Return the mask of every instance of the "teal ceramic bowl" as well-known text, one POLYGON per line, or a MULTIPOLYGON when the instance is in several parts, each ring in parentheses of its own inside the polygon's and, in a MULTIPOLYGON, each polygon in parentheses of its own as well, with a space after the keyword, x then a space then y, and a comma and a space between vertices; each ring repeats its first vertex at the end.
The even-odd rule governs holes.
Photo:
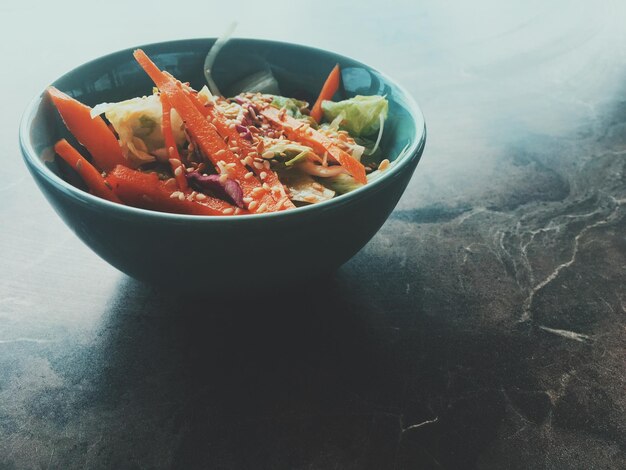
MULTIPOLYGON (((422 154, 426 137, 424 119, 413 98, 401 87, 385 75, 357 61, 334 53, 293 44, 249 39, 233 39, 222 49, 214 66, 214 78, 223 91, 246 76, 267 66, 271 68, 284 95, 314 99, 328 72, 336 63, 340 63, 346 96, 379 94, 386 95, 390 106, 381 146, 391 160, 398 160, 382 177, 359 189, 326 202, 279 213, 225 217, 204 217, 161 213, 115 204, 88 194, 75 174, 55 158, 52 148, 57 139, 69 136, 53 106, 44 93, 34 99, 22 118, 19 138, 24 161, 39 187, 54 209, 79 238, 108 263, 132 277, 152 283, 167 284, 170 288, 211 290, 234 289, 249 291, 255 288, 303 281, 339 267, 359 251, 380 228, 394 208, 406 187, 422 154)), ((89 105, 126 99, 151 93, 153 84, 132 58, 132 48, 99 58, 76 68, 54 82, 54 86, 89 105)), ((204 84, 203 61, 215 39, 191 39, 141 46, 157 65, 197 88, 204 84)))

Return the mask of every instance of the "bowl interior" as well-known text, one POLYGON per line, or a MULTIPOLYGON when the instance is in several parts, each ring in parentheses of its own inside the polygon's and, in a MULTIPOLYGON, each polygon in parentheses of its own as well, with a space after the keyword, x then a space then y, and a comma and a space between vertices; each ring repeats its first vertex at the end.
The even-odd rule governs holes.
MULTIPOLYGON (((385 126, 381 146, 388 159, 393 160, 400 155, 411 155, 422 145, 425 137, 423 118, 412 98, 402 89, 381 73, 355 60, 329 52, 293 44, 247 39, 231 39, 221 51, 213 68, 214 79, 224 93, 233 94, 232 84, 258 71, 269 68, 277 79, 282 94, 312 102, 332 67, 338 63, 342 68, 343 89, 339 93, 346 98, 356 95, 385 95, 389 101, 389 114, 385 126)), ((132 48, 93 60, 74 69, 54 82, 56 87, 90 106, 103 102, 112 102, 150 94, 154 85, 132 57, 132 48)), ((80 188, 85 189, 77 175, 55 157, 52 148, 55 142, 62 137, 72 139, 47 96, 43 94, 33 104, 25 116, 26 125, 21 126, 21 139, 32 152, 26 152, 37 166, 44 166, 63 179, 80 188)), ((153 44, 142 47, 158 66, 198 89, 204 85, 203 64, 214 39, 194 39, 153 44)))

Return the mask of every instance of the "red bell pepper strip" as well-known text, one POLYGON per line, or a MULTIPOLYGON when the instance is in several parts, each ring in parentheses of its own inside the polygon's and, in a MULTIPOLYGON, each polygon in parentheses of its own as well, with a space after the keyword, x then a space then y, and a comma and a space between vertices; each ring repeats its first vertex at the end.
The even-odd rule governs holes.
POLYGON ((339 88, 341 76, 340 68, 338 63, 332 70, 327 78, 315 103, 310 114, 317 122, 320 122, 323 115, 322 106, 322 102, 326 100, 331 100, 333 96, 339 88))
POLYGON ((92 118, 90 114, 91 108, 72 98, 51 85, 47 90, 49 95, 68 129, 81 144, 85 147, 92 157, 95 167, 101 171, 109 171, 118 164, 128 165, 117 139, 100 116, 92 118))
POLYGON ((179 188, 185 192, 188 188, 188 183, 185 176, 185 168, 182 162, 174 137, 171 125, 171 107, 166 97, 162 93, 160 99, 162 106, 162 132, 172 171, 174 175, 179 188))
POLYGON ((54 146, 55 152, 69 165, 79 174, 92 193, 97 196, 113 202, 121 203, 120 199, 116 196, 98 170, 90 163, 72 146, 65 140, 65 139, 61 139, 54 146))
POLYGON ((343 167, 359 182, 363 184, 367 183, 365 168, 359 161, 343 150, 325 135, 311 128, 300 121, 288 115, 273 107, 269 106, 260 112, 263 116, 276 126, 283 129, 287 135, 289 139, 299 142, 312 148, 317 152, 322 155, 327 152, 332 159, 337 162, 343 167))
POLYGON ((222 172, 219 163, 223 162, 224 166, 229 166, 228 172, 239 184, 242 189, 249 210, 256 213, 275 210, 275 203, 270 193, 264 190, 259 181, 254 178, 245 178, 248 171, 246 167, 226 144, 213 125, 212 126, 189 98, 183 89, 177 85, 176 81, 169 77, 160 70, 156 66, 142 50, 138 49, 134 53, 134 57, 158 87, 181 117, 188 131, 204 155, 222 172))
POLYGON ((144 173, 119 165, 108 174, 107 179, 113 190, 124 203, 131 206, 164 212, 198 215, 232 215, 246 212, 224 201, 201 194, 192 195, 192 191, 174 191, 154 173, 144 173))

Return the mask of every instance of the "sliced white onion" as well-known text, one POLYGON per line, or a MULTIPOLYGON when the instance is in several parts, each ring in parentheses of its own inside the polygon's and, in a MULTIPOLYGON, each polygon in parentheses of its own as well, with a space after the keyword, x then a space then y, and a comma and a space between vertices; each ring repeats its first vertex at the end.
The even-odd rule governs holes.
POLYGON ((109 103, 105 102, 97 105, 91 109, 90 114, 92 119, 106 112, 112 107, 116 105, 118 103, 109 103))
POLYGON ((371 151, 366 152, 366 155, 370 155, 374 154, 377 150, 379 146, 382 136, 384 128, 384 125, 385 119, 382 112, 379 115, 379 121, 380 125, 379 128, 379 132, 374 146, 371 151))
POLYGON ((351 149, 351 153, 352 157, 359 161, 360 161, 363 154, 365 150, 365 147, 357 144, 354 144, 351 149))
POLYGON ((218 54, 222 48, 230 38, 237 26, 237 22, 232 22, 223 34, 216 41, 211 48, 205 60, 204 67, 205 77, 207 81, 209 89, 213 95, 222 96, 221 92, 212 78, 211 71, 218 54))
POLYGON ((345 114, 342 110, 329 125, 329 129, 334 131, 338 130, 341 123, 344 119, 345 118, 345 114))

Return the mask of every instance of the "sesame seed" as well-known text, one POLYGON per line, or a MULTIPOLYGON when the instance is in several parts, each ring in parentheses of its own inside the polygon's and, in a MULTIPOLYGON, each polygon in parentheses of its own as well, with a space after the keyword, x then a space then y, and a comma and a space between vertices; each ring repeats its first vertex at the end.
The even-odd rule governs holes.
POLYGON ((249 203, 248 208, 249 210, 253 210, 258 206, 258 202, 253 200, 249 203))
POLYGON ((254 176, 252 172, 249 172, 245 174, 244 179, 248 180, 252 178, 254 176))
POLYGON ((235 146, 228 148, 233 152, 237 152, 239 151, 239 147, 235 146))
POLYGON ((252 190, 252 194, 256 196, 264 191, 264 188, 260 187, 257 187, 252 190))
POLYGON ((267 205, 266 203, 262 203, 259 207, 257 212, 265 212, 267 209, 267 205))
POLYGON ((77 170, 81 171, 80 170, 82 166, 82 160, 78 160, 75 166, 76 167, 76 171, 77 170))
POLYGON ((241 209, 240 208, 236 208, 234 214, 237 215, 241 213, 241 209))
POLYGON ((273 189, 268 185, 270 184, 264 183, 263 183, 262 187, 267 191, 271 191, 273 189))
POLYGON ((195 171, 195 169, 193 168, 187 168, 186 171, 187 173, 191 173, 195 171))
POLYGON ((277 185, 276 185, 271 188, 273 192, 281 192, 281 187, 277 185))
POLYGON ((251 166, 252 166, 253 162, 252 158, 250 157, 246 157, 243 161, 246 165, 251 166))
POLYGON ((387 169, 389 167, 390 163, 391 162, 387 159, 383 159, 385 160, 381 161, 378 167, 379 172, 380 171, 383 171, 387 169))
POLYGON ((265 161, 263 164, 264 168, 268 170, 270 169, 270 165, 269 161, 265 161))
POLYGON ((253 165, 256 169, 260 170, 264 168, 263 164, 262 164, 258 162, 254 162, 253 165))
POLYGON ((267 151, 263 153, 262 156, 265 159, 269 159, 273 158, 274 154, 274 152, 272 151, 267 151))
POLYGON ((174 171, 175 176, 181 176, 183 174, 183 170, 182 166, 178 166, 174 171))
POLYGON ((260 176, 261 180, 263 180, 267 177, 267 173, 264 171, 260 173, 259 178, 260 176))
POLYGON ((218 151, 215 154, 216 157, 218 157, 224 154, 225 152, 226 154, 226 150, 224 149, 222 149, 218 151))
POLYGON ((208 197, 206 195, 202 193, 197 193, 199 194, 196 194, 195 198, 200 201, 204 200, 208 197))
POLYGON ((258 156, 257 152, 253 151, 252 151, 247 154, 247 157, 249 157, 253 158, 258 156))
POLYGON ((243 202, 247 204, 248 203, 252 202, 253 200, 253 198, 249 197, 244 197, 243 200, 243 202))
POLYGON ((178 199, 181 201, 182 201, 186 198, 185 197, 184 193, 180 192, 179 191, 178 199))
POLYGON ((226 168, 231 169, 235 167, 236 165, 236 163, 232 162, 225 165, 226 168))
POLYGON ((173 152, 175 152, 174 147, 171 147, 171 145, 168 149, 168 154, 170 157, 174 157, 175 153, 173 152))
POLYGON ((175 166, 179 166, 181 165, 181 161, 179 159, 175 158, 170 158, 169 160, 170 164, 175 166))
POLYGON ((221 183, 225 183, 228 179, 228 175, 226 174, 222 174, 219 176, 219 180, 221 183))
POLYGON ((234 208, 228 208, 223 210, 223 214, 228 215, 232 214, 236 211, 235 210, 234 208))
POLYGON ((180 195, 184 195, 179 191, 174 191, 170 196, 170 198, 174 199, 175 198, 179 198, 180 195))

